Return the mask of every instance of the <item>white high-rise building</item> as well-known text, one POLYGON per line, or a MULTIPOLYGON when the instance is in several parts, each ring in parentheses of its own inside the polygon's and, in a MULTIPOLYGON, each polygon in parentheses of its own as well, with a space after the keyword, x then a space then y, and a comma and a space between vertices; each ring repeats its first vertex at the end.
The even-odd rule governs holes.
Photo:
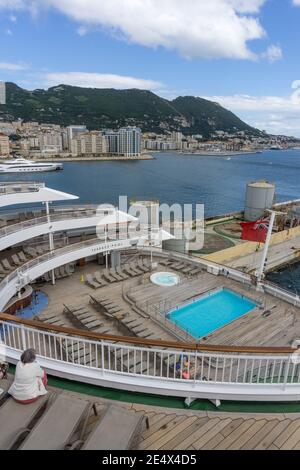
POLYGON ((141 152, 141 129, 134 127, 126 127, 128 128, 123 128, 119 130, 118 147, 118 154, 123 155, 129 157, 139 156, 141 152))
POLYGON ((139 156, 141 152, 141 129, 134 127, 128 127, 122 128, 116 132, 107 132, 105 136, 108 144, 108 152, 111 154, 120 155, 124 156, 129 157, 139 156))

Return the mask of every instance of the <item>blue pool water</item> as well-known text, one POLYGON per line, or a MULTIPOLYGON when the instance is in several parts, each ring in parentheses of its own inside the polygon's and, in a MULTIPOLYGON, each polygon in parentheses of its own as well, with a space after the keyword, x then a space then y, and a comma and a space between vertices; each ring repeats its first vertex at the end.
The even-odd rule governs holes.
POLYGON ((20 318, 26 319, 30 319, 41 314, 43 310, 47 307, 49 302, 46 294, 40 291, 35 291, 33 295, 33 297, 32 301, 30 305, 16 312, 16 316, 20 318))
POLYGON ((227 289, 221 289, 216 292, 208 294, 193 302, 178 308, 172 311, 167 315, 169 319, 183 330, 187 332, 192 336, 197 339, 201 338, 224 326, 254 309, 258 304, 236 293, 227 289))

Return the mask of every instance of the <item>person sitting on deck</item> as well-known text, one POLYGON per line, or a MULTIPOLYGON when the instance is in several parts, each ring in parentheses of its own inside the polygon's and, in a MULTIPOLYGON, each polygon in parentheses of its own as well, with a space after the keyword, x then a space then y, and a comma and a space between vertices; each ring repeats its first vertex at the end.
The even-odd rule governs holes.
POLYGON ((16 401, 23 404, 28 404, 38 400, 40 396, 46 395, 48 393, 46 389, 47 383, 47 375, 36 361, 36 353, 34 349, 28 349, 22 353, 20 360, 16 366, 15 377, 14 381, 8 392, 14 399, 16 401))

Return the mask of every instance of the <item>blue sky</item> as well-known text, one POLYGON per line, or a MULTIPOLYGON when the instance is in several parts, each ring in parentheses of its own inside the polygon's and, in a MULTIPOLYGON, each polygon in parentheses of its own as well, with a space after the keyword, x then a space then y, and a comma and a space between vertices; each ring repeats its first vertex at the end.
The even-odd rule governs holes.
POLYGON ((179 95, 191 95, 202 96, 219 102, 253 125, 271 132, 300 136, 300 72, 299 55, 300 33, 300 0, 184 0, 63 0, 0 0, 0 80, 13 81, 28 89, 45 88, 62 82, 81 86, 128 88, 134 87, 151 89, 158 94, 170 99, 179 95))

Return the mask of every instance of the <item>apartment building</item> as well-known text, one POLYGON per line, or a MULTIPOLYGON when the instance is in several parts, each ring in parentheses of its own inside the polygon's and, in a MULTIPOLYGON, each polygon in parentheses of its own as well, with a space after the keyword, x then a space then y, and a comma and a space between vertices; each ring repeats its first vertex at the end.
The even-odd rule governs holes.
POLYGON ((9 156, 10 152, 9 139, 9 137, 4 134, 1 133, 0 136, 0 156, 9 156))

